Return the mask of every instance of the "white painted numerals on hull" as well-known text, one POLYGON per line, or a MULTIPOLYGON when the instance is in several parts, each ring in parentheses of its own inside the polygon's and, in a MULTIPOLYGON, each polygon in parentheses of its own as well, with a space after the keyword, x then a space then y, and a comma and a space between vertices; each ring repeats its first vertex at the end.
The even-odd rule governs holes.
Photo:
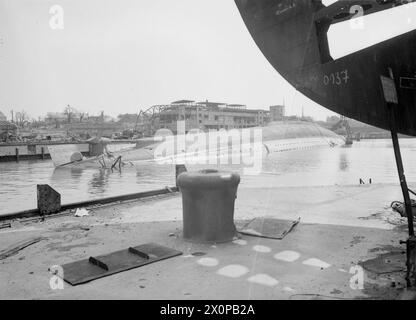
POLYGON ((323 80, 324 85, 326 86, 331 85, 335 85, 339 86, 345 84, 347 84, 349 80, 348 70, 347 69, 340 72, 337 72, 326 75, 324 75, 323 80))

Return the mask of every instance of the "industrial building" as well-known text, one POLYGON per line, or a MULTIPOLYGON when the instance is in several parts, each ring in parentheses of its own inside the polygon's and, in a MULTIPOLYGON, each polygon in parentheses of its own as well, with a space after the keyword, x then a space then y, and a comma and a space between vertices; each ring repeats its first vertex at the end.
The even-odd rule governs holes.
POLYGON ((259 110, 248 109, 246 105, 238 104, 229 104, 217 102, 196 102, 192 100, 179 100, 167 105, 159 106, 155 106, 141 113, 139 117, 138 126, 139 130, 145 133, 145 135, 153 134, 156 130, 164 128, 168 129, 177 134, 177 121, 185 121, 185 132, 194 129, 199 129, 204 131, 211 130, 246 128, 265 125, 271 121, 276 121, 283 120, 284 110, 283 106, 276 112, 282 116, 271 118, 271 111, 258 109, 259 110))
POLYGON ((271 121, 281 121, 284 119, 285 115, 285 106, 283 105, 276 105, 274 106, 270 106, 270 115, 271 121))

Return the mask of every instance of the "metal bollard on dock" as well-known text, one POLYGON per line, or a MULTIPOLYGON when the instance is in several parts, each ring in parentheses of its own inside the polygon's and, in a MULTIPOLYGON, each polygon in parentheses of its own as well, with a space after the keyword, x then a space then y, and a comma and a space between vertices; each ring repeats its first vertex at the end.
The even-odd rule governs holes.
POLYGON ((216 170, 204 170, 197 172, 187 172, 180 174, 177 180, 178 185, 182 193, 183 211, 183 237, 188 240, 199 242, 225 242, 232 241, 236 234, 236 228, 234 224, 234 207, 236 196, 238 186, 240 182, 240 175, 233 173, 220 172, 216 170))
POLYGON ((177 181, 179 175, 185 172, 187 172, 187 169, 185 165, 184 164, 180 164, 175 166, 175 176, 176 186, 178 186, 177 181))

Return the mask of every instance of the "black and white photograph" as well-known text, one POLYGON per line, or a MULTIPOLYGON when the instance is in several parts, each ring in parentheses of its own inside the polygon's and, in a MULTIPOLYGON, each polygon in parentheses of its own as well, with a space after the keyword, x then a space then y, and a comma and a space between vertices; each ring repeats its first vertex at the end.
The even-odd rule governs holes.
POLYGON ((370 301, 416 300, 416 0, 0 0, 0 301, 123 300, 152 303, 150 315, 163 318, 258 317, 267 311, 262 302, 282 303, 295 300, 370 301))

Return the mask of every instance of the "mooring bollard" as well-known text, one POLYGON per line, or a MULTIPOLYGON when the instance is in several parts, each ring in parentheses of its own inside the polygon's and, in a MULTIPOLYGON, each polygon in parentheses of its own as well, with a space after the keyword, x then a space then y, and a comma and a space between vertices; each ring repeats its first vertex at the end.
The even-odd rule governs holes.
POLYGON ((19 162, 19 149, 17 148, 15 148, 16 162, 19 162))
POLYGON ((19 148, 16 148, 15 153, 16 151, 16 162, 19 162, 19 148))
POLYGON ((183 164, 179 164, 181 165, 176 165, 175 168, 175 176, 176 186, 178 186, 177 180, 179 175, 182 173, 187 172, 186 166, 183 164))
POLYGON ((179 188, 182 193, 183 211, 183 237, 188 240, 199 242, 223 242, 232 241, 236 234, 236 228, 234 224, 234 207, 238 185, 240 182, 240 177, 238 174, 221 172, 214 170, 205 170, 197 172, 187 172, 180 174, 177 180, 179 188))
POLYGON ((58 192, 48 185, 37 185, 37 207, 41 215, 52 214, 61 211, 61 196, 58 192))

